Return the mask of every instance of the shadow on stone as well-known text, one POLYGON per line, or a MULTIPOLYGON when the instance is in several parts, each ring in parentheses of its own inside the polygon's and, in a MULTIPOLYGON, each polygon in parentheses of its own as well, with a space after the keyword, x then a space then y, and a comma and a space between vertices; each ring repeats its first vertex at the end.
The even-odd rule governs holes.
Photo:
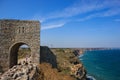
POLYGON ((41 46, 40 49, 40 63, 46 62, 47 63, 51 64, 53 68, 57 68, 57 64, 56 57, 50 49, 46 46, 41 46))
POLYGON ((3 68, 0 64, 0 73, 3 73, 3 68))

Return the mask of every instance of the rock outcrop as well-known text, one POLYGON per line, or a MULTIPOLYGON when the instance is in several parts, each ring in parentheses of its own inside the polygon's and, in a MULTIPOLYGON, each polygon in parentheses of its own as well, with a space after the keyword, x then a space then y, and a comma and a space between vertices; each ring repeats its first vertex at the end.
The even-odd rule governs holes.
POLYGON ((34 80, 33 77, 37 70, 37 65, 36 65, 32 63, 28 63, 24 62, 18 65, 16 65, 11 68, 3 74, 1 75, 0 80, 34 80))
POLYGON ((86 72, 82 64, 77 64, 73 66, 71 66, 71 75, 72 75, 78 79, 79 80, 86 80, 86 72))

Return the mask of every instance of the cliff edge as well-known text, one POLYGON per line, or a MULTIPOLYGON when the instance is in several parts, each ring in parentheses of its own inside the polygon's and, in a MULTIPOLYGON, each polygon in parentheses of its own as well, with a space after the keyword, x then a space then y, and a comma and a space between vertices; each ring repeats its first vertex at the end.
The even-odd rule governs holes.
POLYGON ((48 47, 41 47, 41 64, 44 63, 48 63, 53 67, 51 68, 57 69, 58 73, 64 75, 70 76, 70 77, 75 79, 73 80, 86 80, 86 71, 83 65, 78 58, 74 53, 74 49, 64 48, 53 48, 49 49, 48 47))

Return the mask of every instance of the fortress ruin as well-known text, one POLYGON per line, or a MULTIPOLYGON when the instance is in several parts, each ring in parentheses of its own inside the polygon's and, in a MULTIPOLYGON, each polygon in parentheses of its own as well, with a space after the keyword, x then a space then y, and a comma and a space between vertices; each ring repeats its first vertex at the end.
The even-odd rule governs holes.
POLYGON ((18 50, 21 45, 25 44, 29 46, 31 50, 31 54, 32 62, 35 63, 39 63, 40 61, 40 23, 39 21, 35 21, 21 20, 10 20, 2 19, 4 20, 0 20, 0 70, 1 68, 4 72, 5 71, 17 64, 18 56, 18 50))

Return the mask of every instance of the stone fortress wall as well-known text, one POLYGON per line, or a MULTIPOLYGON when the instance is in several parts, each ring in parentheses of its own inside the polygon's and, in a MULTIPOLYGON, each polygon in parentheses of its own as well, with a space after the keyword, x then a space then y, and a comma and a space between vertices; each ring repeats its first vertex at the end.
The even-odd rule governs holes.
POLYGON ((5 71, 17 64, 17 60, 18 54, 17 55, 18 50, 21 45, 25 44, 29 46, 31 50, 31 54, 32 62, 35 63, 39 63, 40 61, 40 23, 39 21, 35 21, 21 20, 14 20, 2 19, 4 20, 0 20, 0 69, 4 71, 5 71))

